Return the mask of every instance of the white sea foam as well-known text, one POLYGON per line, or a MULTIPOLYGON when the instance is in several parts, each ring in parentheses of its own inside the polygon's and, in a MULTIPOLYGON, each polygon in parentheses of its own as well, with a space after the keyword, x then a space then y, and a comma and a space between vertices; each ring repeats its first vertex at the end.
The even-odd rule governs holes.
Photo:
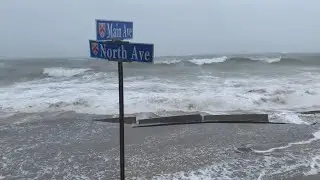
MULTIPOLYGON (((220 63, 228 61, 229 57, 225 56, 220 56, 222 57, 205 58, 203 59, 197 58, 199 59, 183 60, 168 60, 156 61, 155 64, 177 64, 182 62, 186 62, 187 61, 199 66, 203 65, 210 64, 220 63)), ((248 60, 265 62, 266 63, 272 63, 279 62, 281 61, 281 57, 268 57, 250 58, 248 56, 248 60)))
POLYGON ((264 61, 262 62, 271 63, 280 62, 281 61, 281 57, 260 57, 258 58, 250 58, 253 60, 264 61))
MULTIPOLYGON (((149 76, 132 76, 125 79, 125 112, 129 114, 145 112, 166 112, 170 111, 199 112, 213 113, 227 111, 247 111, 254 112, 275 111, 279 112, 270 117, 275 117, 273 121, 280 121, 299 124, 307 124, 290 110, 295 109, 313 109, 319 107, 320 97, 320 91, 319 74, 314 74, 314 76, 306 76, 302 73, 289 77, 279 77, 278 79, 259 77, 231 77, 225 78, 221 77, 217 77, 209 73, 199 73, 198 79, 186 81, 185 77, 177 77, 169 79, 149 76), (306 84, 306 80, 311 82, 306 84)), ((25 112, 68 111, 74 111, 83 113, 106 114, 114 114, 118 113, 118 88, 117 75, 111 72, 104 73, 88 73, 84 75, 70 79, 55 81, 51 79, 46 79, 17 83, 10 86, 0 87, 0 107, 3 112, 25 112)), ((78 69, 50 68, 45 70, 49 75, 60 77, 68 77, 85 73, 88 69, 78 69)))
POLYGON ((283 112, 279 112, 271 113, 269 116, 269 120, 272 122, 281 122, 285 123, 300 124, 304 124, 309 125, 310 123, 305 121, 300 118, 298 113, 289 111, 281 111, 283 112))
POLYGON ((272 148, 265 150, 252 150, 256 153, 268 153, 278 150, 286 149, 291 147, 295 145, 301 145, 308 144, 314 141, 316 141, 320 139, 320 131, 318 131, 314 133, 313 134, 314 137, 307 140, 295 142, 290 143, 284 146, 281 146, 272 148))
POLYGON ((44 68, 43 73, 43 74, 47 74, 48 76, 55 77, 70 77, 81 74, 85 73, 85 72, 90 70, 91 69, 77 68, 67 68, 57 67, 55 68, 44 68))
POLYGON ((263 169, 262 171, 259 175, 259 176, 257 180, 262 180, 263 176, 264 177, 266 173, 263 169))
POLYGON ((311 159, 310 166, 309 164, 310 170, 308 172, 304 173, 304 174, 308 176, 309 175, 315 175, 319 173, 320 173, 320 155, 318 155, 314 157, 311 159))
POLYGON ((188 61, 198 65, 210 64, 214 63, 218 63, 225 62, 228 58, 226 56, 222 56, 222 57, 213 58, 209 59, 196 59, 190 60, 188 61))
POLYGON ((165 61, 155 61, 155 64, 176 64, 181 62, 181 60, 169 60, 165 61))
MULTIPOLYGON (((290 155, 286 157, 273 157, 265 156, 261 159, 238 159, 227 160, 203 167, 199 167, 199 169, 197 169, 185 172, 185 171, 176 172, 171 174, 166 174, 156 175, 153 177, 147 179, 160 180, 165 180, 169 179, 176 180, 208 180, 217 179, 230 180, 253 179, 261 180, 267 177, 271 177, 274 175, 279 175, 285 173, 289 173, 299 168, 308 166, 307 158, 299 157, 301 156, 295 157, 290 155), (290 159, 297 163, 291 164, 287 164, 286 161, 290 159)), ((145 180, 148 178, 140 177, 139 176, 138 180, 145 180)))
MULTIPOLYGON (((157 175, 152 178, 154 180, 165 180, 169 179, 174 180, 208 180, 217 179, 230 180, 234 180, 243 179, 235 175, 233 175, 237 172, 242 172, 242 175, 245 176, 245 179, 254 179, 255 175, 259 170, 260 166, 253 166, 249 164, 247 164, 246 168, 240 167, 241 162, 236 160, 232 160, 230 161, 226 161, 209 166, 201 168, 187 172, 182 171, 170 174, 165 174, 157 175)), ((136 178, 139 180, 145 180, 148 178, 139 177, 141 178, 136 178)))
MULTIPOLYGON (((150 179, 159 180, 171 179, 176 180, 194 180, 229 179, 254 179, 261 180, 267 177, 277 176, 281 175, 290 176, 296 169, 308 167, 311 169, 307 172, 303 174, 308 175, 318 174, 320 171, 320 155, 313 155, 318 153, 315 152, 303 152, 305 153, 300 155, 294 154, 284 154, 281 157, 277 156, 256 156, 264 159, 236 159, 228 159, 227 157, 225 161, 214 163, 211 165, 192 170, 187 172, 183 171, 167 174, 157 175, 150 179), (289 160, 295 162, 288 164, 287 161, 289 160)), ((273 148, 263 151, 259 151, 253 150, 253 152, 258 153, 267 153, 282 149, 288 148, 294 145, 304 145, 320 139, 320 131, 313 133, 314 137, 307 140, 298 142, 290 143, 289 145, 280 147, 273 148)), ((138 180, 143 180, 147 178, 142 177, 138 180)))

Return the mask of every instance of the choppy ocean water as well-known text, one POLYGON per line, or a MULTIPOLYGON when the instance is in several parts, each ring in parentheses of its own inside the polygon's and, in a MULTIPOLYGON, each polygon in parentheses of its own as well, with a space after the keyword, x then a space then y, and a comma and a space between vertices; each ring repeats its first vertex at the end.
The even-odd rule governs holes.
MULTIPOLYGON (((293 111, 303 109, 319 109, 320 91, 320 55, 306 55, 287 55, 259 56, 255 55, 229 56, 199 56, 177 57, 165 57, 156 59, 154 64, 128 63, 124 64, 125 110, 126 114, 143 113, 170 113, 170 111, 189 112, 203 112, 212 113, 234 111, 293 111)), ((69 111, 96 114, 118 114, 118 99, 117 64, 112 62, 84 59, 61 59, 54 59, 1 60, 0 67, 0 106, 2 113, 69 111)))
MULTIPOLYGON (((125 114, 133 114, 140 118, 144 118, 155 115, 166 115, 196 112, 214 114, 222 114, 238 112, 265 112, 269 114, 271 121, 303 125, 310 125, 318 121, 318 115, 303 115, 296 112, 320 109, 320 54, 251 54, 247 55, 238 55, 167 57, 156 58, 154 64, 124 63, 124 82, 125 114)), ((9 130, 11 121, 18 126, 45 118, 53 118, 64 112, 76 113, 83 113, 95 115, 118 114, 118 104, 117 63, 83 58, 72 59, 68 58, 52 58, 50 59, 0 59, 0 119, 3 125, 0 130, 3 133, 9 130)), ((154 176, 155 179, 216 179, 261 179, 301 168, 305 169, 306 174, 319 172, 319 155, 317 142, 320 137, 316 127, 313 131, 303 131, 306 135, 310 134, 310 138, 300 138, 286 142, 277 142, 269 148, 252 150, 256 154, 262 154, 260 158, 240 157, 235 153, 229 161, 223 161, 206 164, 201 168, 187 171, 167 172, 154 176), (243 165, 248 166, 247 174, 243 174, 240 170, 243 165), (275 152, 275 156, 269 155, 275 152), (238 162, 238 166, 232 166, 238 162)), ((2 153, 3 163, 0 167, 0 172, 7 172, 6 176, 0 173, 0 178, 8 177, 8 167, 16 165, 12 161, 8 162, 8 158, 2 153)), ((8 140, 2 138, 3 149, 8 151, 15 146, 10 145, 8 140)), ((192 150, 190 155, 197 155, 192 150)))

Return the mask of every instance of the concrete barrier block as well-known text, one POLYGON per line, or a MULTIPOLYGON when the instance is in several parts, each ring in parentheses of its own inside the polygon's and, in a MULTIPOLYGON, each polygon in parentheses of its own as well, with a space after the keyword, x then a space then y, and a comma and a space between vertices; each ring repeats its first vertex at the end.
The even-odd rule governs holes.
POLYGON ((178 123, 176 122, 171 123, 173 122, 169 123, 158 123, 142 124, 132 124, 133 129, 134 128, 141 127, 148 127, 163 126, 168 126, 179 125, 194 124, 198 124, 203 122, 198 122, 198 121, 196 122, 188 122, 180 123, 182 122, 178 123))
MULTIPOLYGON (((99 121, 113 123, 119 123, 119 118, 117 117, 116 118, 112 118, 98 119, 93 120, 95 121, 99 121)), ((124 117, 124 123, 127 124, 135 124, 136 122, 136 117, 124 117)))
POLYGON ((168 124, 172 123, 177 124, 192 123, 199 122, 199 124, 202 120, 202 116, 199 114, 194 114, 192 115, 183 115, 177 116, 159 117, 155 118, 145 119, 138 120, 138 124, 159 124, 164 123, 168 124))
POLYGON ((212 122, 231 123, 269 123, 268 114, 231 114, 227 115, 207 115, 203 117, 203 122, 212 122))

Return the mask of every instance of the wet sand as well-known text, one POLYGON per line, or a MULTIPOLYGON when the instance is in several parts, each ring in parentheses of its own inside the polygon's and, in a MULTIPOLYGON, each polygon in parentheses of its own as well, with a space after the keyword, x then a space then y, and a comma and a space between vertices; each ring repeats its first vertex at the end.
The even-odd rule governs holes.
POLYGON ((318 174, 316 175, 304 176, 300 175, 302 176, 298 176, 286 179, 287 180, 320 180, 320 174, 318 174))
MULTIPOLYGON (((265 154, 254 153, 252 149, 262 150, 285 145, 291 142, 302 141, 312 138, 312 134, 317 128, 313 126, 289 124, 201 124, 179 125, 154 127, 132 128, 130 124, 125 126, 126 179, 151 179, 157 176, 169 179, 179 176, 179 172, 185 172, 186 176, 193 171, 200 176, 206 176, 211 173, 212 179, 222 179, 226 178, 241 179, 258 179, 264 169, 269 172, 273 172, 272 168, 283 168, 290 165, 300 163, 300 159, 307 155, 311 156, 314 149, 319 149, 320 145, 313 142, 312 146, 298 148, 294 147, 265 154)), ((58 117, 45 118, 37 122, 26 122, 18 124, 1 124, 0 129, 0 157, 2 161, 0 165, 0 175, 6 179, 50 179, 54 178, 59 179, 67 178, 82 179, 119 179, 119 153, 118 124, 94 121, 92 116, 87 115, 63 115, 58 117)), ((266 172, 265 179, 283 178, 292 176, 290 172, 284 171, 284 175, 279 174, 270 176, 266 172)), ((302 167, 302 171, 308 169, 302 167)))

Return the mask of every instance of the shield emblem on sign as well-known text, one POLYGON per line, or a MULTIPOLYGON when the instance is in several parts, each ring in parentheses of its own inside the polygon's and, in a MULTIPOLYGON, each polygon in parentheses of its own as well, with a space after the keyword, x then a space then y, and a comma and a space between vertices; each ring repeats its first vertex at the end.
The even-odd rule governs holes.
POLYGON ((106 24, 104 23, 99 23, 98 26, 98 31, 100 32, 98 32, 101 38, 104 38, 106 33, 106 24))
POLYGON ((98 43, 91 43, 91 48, 94 55, 97 55, 99 52, 99 48, 98 43))

